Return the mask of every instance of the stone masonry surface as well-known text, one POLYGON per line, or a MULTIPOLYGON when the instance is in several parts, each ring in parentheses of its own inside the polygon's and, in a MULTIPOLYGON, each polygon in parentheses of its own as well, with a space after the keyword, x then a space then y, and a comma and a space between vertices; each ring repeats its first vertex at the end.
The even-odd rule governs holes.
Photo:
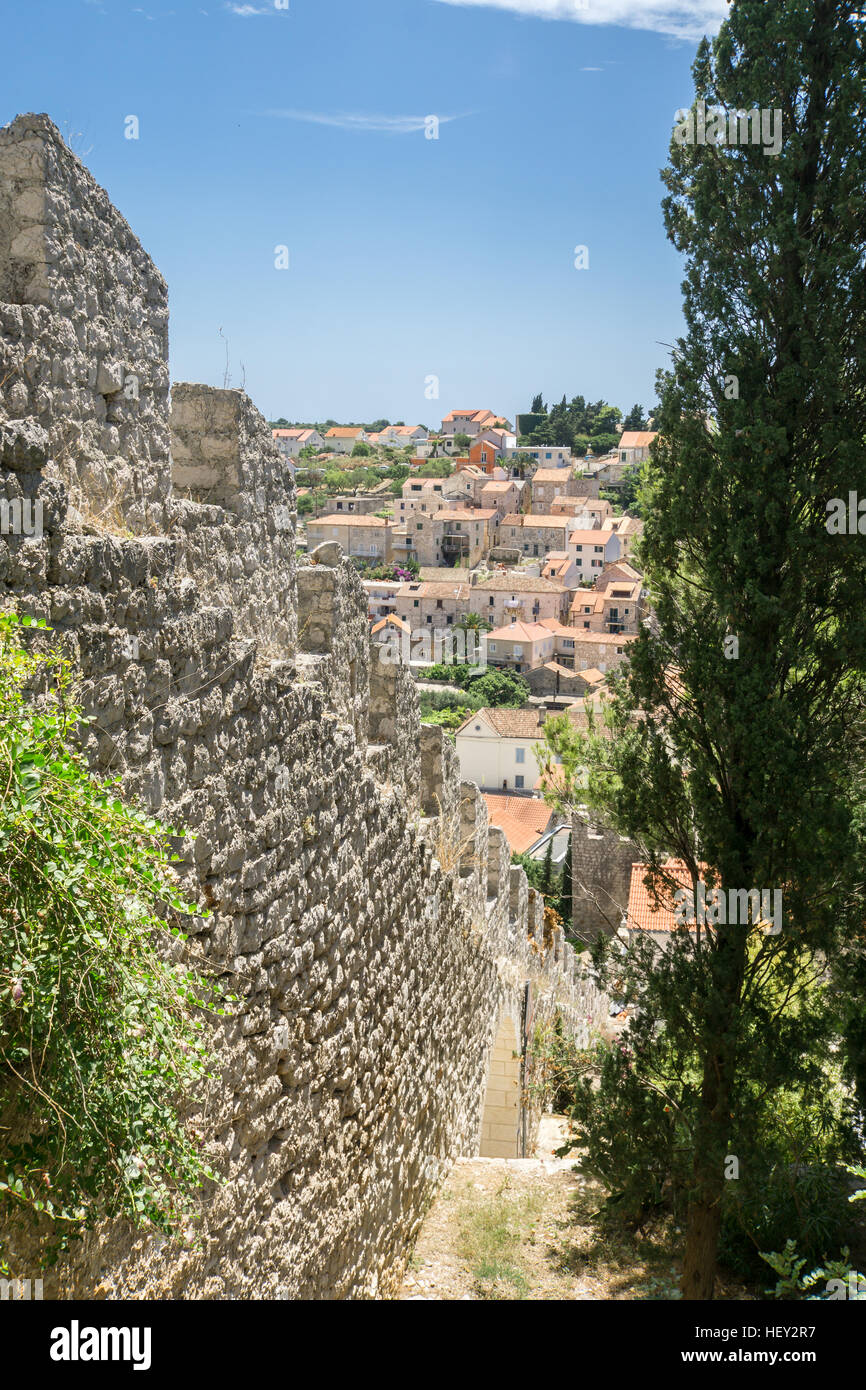
POLYGON ((92 1231, 46 1277, 46 1297, 337 1298, 387 1297, 396 1284, 430 1198, 454 1157, 478 1154, 495 1040, 523 1034, 528 984, 537 1022, 557 1011, 582 1040, 607 1005, 561 933, 543 930, 541 900, 516 867, 475 786, 460 782, 454 751, 440 729, 420 727, 412 677, 371 655, 363 587, 337 546, 323 546, 302 565, 295 559, 293 486, 261 417, 243 393, 188 384, 168 389, 166 286, 130 230, 46 117, 28 115, 0 130, 0 496, 43 500, 43 535, 0 537, 0 602, 47 619, 79 668, 83 704, 94 719, 82 737, 94 770, 121 777, 126 794, 180 829, 186 887, 214 910, 193 923, 193 946, 234 982, 243 1003, 232 1017, 213 1025, 214 1080, 188 1102, 221 1181, 204 1190, 200 1228, 160 1239, 112 1222, 92 1231))

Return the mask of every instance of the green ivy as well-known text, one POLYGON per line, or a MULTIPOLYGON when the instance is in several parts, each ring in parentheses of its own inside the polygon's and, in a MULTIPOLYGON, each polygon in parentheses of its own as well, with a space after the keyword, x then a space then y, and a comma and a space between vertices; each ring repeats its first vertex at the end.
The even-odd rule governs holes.
POLYGON ((35 1225, 54 1248, 103 1215, 122 1215, 169 1230, 211 1172, 203 1154, 203 1137, 181 1110, 181 1099, 194 1094, 208 1068, 203 1010, 225 1013, 218 987, 188 968, 180 918, 200 912, 180 897, 169 839, 179 833, 121 801, 115 783, 102 782, 91 773, 75 739, 84 718, 74 700, 71 668, 41 634, 23 632, 46 623, 0 613, 0 1221, 35 1225))

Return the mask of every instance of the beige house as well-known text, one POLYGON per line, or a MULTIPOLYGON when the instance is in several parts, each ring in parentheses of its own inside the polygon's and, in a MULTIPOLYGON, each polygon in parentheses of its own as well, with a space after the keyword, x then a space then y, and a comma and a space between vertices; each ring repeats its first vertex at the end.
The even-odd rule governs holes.
POLYGON ((433 514, 415 513, 406 519, 405 526, 396 529, 394 537, 394 553, 413 558, 421 565, 473 567, 479 563, 495 540, 498 521, 497 513, 491 509, 443 509, 433 514))
POLYGON ((569 532, 567 548, 568 553, 574 556, 581 578, 593 582, 606 565, 620 558, 621 544, 619 537, 613 533, 599 528, 586 530, 582 529, 573 529, 569 532))
POLYGON ((612 671, 625 660, 629 645, 636 640, 634 636, 609 634, 575 629, 574 670, 580 672, 595 670, 605 675, 612 671))
POLYGON ((538 468, 531 480, 531 493, 532 511, 540 513, 548 513, 552 511, 552 503, 559 498, 574 498, 580 495, 580 483, 574 478, 571 468, 538 468))
POLYGON ((487 659, 490 666, 512 669, 519 673, 537 668, 553 657, 555 642, 553 633, 544 625, 537 623, 525 623, 516 621, 507 626, 496 628, 487 634, 487 659))
POLYGON ((574 497, 568 496, 554 499, 550 509, 552 514, 557 515, 561 514, 573 517, 576 523, 586 529, 603 526, 606 519, 612 516, 613 509, 609 500, 590 497, 581 490, 580 495, 574 497))
POLYGON ((350 454, 356 443, 367 441, 367 436, 362 427, 333 427, 325 434, 325 446, 337 454, 350 454))
POLYGON ((478 437, 482 432, 495 428, 502 428, 511 433, 512 425, 503 417, 497 417, 488 409, 475 410, 453 410, 443 418, 441 430, 442 437, 451 438, 456 434, 464 434, 473 439, 478 437))
POLYGON ((516 513, 522 510, 524 499, 524 494, 528 492, 527 486, 518 480, 485 480, 479 488, 477 500, 481 507, 493 509, 501 519, 511 513, 516 513))
POLYGON ((633 635, 637 634, 643 614, 642 583, 638 581, 610 581, 602 588, 577 591, 571 606, 570 619, 572 627, 583 631, 633 635))
POLYGON ((644 461, 649 457, 651 443, 658 436, 656 431, 628 431, 622 433, 618 447, 619 462, 631 467, 644 461))
POLYGON ((395 595, 395 612, 414 631, 422 627, 442 628, 452 626, 470 611, 470 584, 461 581, 443 582, 414 581, 402 584, 395 595))
POLYGON ((550 551, 568 550, 568 536, 574 522, 570 517, 531 513, 526 515, 511 513, 502 518, 499 534, 500 545, 514 547, 526 556, 543 557, 550 551))
POLYGON ((333 513, 307 522, 307 541, 309 551, 327 541, 338 541, 346 555, 386 563, 392 559, 392 524, 384 519, 373 516, 333 513))
POLYGON ((546 618, 565 619, 570 595, 562 585, 548 578, 523 574, 513 571, 490 574, 473 579, 470 607, 497 628, 513 621, 538 622, 546 618))
POLYGON ((632 553, 635 544, 643 534, 644 524, 640 518, 624 515, 617 517, 607 517, 601 521, 602 529, 611 529, 619 538, 622 546, 621 553, 624 559, 632 553))

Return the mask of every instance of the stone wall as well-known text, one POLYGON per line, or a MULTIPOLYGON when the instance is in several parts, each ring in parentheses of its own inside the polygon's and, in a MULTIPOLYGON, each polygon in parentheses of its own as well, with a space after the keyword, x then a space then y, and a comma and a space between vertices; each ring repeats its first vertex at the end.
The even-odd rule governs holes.
POLYGON ((642 855, 634 843, 591 819, 582 810, 573 816, 572 827, 573 859, 573 934, 589 944, 601 934, 611 936, 618 931, 628 904, 632 864, 641 861, 642 855))
MULTIPOLYGON (((95 717, 82 736, 94 770, 121 776, 126 794, 179 828, 185 885, 213 910, 193 924, 190 948, 232 979, 242 1002, 233 1017, 211 1026, 215 1080, 191 1099, 190 1115, 222 1180, 203 1192, 201 1225, 167 1240, 134 1233, 123 1223, 102 1226, 76 1245, 46 1280, 46 1295, 320 1299, 388 1296, 433 1193, 453 1157, 479 1153, 487 1092, 496 1097, 496 1037, 521 1034, 528 985, 539 1021, 557 1011, 585 1042, 591 1016, 604 1007, 584 966, 558 932, 543 933, 542 908, 472 784, 460 784, 454 751, 441 730, 418 726, 416 692, 408 671, 371 660, 363 590, 352 567, 329 545, 295 566, 292 492, 261 418, 243 394, 190 386, 175 388, 172 420, 174 493, 169 486, 165 338, 148 337, 150 393, 122 426, 99 418, 101 341, 124 368, 143 365, 149 263, 124 224, 45 118, 24 117, 0 133, 0 286, 26 303, 0 303, 3 352, 43 386, 22 392, 20 374, 0 375, 0 494, 45 498, 43 535, 0 537, 0 602, 47 619, 79 668, 84 708, 95 717), (52 329, 80 339, 71 385, 53 389, 52 329), (90 502, 115 487, 117 534, 92 520, 90 502), (60 218, 65 229, 62 261, 38 258, 60 218), (112 444, 94 473, 94 441, 112 444), (72 428, 64 445, 57 428, 60 415, 72 428), (94 277, 106 293, 90 304, 94 277)), ((516 1146, 532 1117, 522 1094, 515 1109, 516 1146)))

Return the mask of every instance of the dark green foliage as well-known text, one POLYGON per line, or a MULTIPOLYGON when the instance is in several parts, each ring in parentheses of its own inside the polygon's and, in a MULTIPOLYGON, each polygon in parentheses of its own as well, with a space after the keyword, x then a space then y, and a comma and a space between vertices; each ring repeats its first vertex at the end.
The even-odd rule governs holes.
POLYGON ((620 833, 637 840, 652 865, 673 854, 697 877, 726 888, 769 887, 785 890, 782 934, 764 936, 755 923, 721 925, 713 935, 685 939, 666 964, 646 963, 639 988, 673 1049, 689 1049, 696 1093, 688 1135, 692 1163, 682 1296, 711 1298, 728 1151, 752 1162, 777 1159, 771 1112, 774 1094, 812 1095, 832 1036, 840 1035, 818 978, 862 941, 864 708, 866 660, 866 556, 861 537, 828 534, 826 500, 866 494, 864 382, 866 378, 866 187, 864 22, 856 5, 791 0, 736 0, 715 44, 702 43, 693 71, 697 97, 731 112, 760 104, 782 110, 782 152, 769 157, 759 145, 672 144, 664 208, 670 238, 685 257, 685 333, 660 384, 659 433, 646 474, 646 530, 641 555, 659 629, 641 632, 610 710, 611 741, 590 739, 581 761, 591 763, 589 798, 620 833), (725 656, 728 635, 738 639, 738 656, 725 656))
POLYGON ((177 833, 120 801, 114 787, 96 780, 75 746, 75 731, 82 717, 72 698, 70 669, 55 654, 36 655, 11 614, 0 616, 0 994, 0 1218, 30 1222, 41 1220, 67 1236, 102 1214, 122 1214, 166 1228, 209 1172, 195 1128, 180 1117, 179 1104, 193 1095, 207 1068, 207 1049, 200 1009, 213 1004, 217 993, 183 963, 187 958, 178 922, 195 910, 179 897, 168 840, 177 833))

